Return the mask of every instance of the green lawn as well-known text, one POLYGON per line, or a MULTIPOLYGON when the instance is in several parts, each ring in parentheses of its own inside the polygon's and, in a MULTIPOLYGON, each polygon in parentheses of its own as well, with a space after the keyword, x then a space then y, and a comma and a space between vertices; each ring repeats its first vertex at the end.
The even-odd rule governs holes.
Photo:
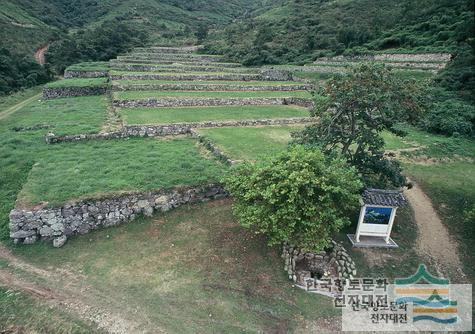
POLYGON ((107 71, 109 68, 109 62, 84 62, 82 63, 74 64, 68 67, 67 70, 77 71, 107 71))
POLYGON ((120 109, 120 114, 127 124, 156 124, 186 122, 199 122, 213 120, 215 121, 226 120, 267 119, 276 118, 309 117, 309 112, 306 108, 295 106, 287 106, 279 105, 277 106, 265 105, 263 106, 248 106, 204 107, 159 108, 146 108, 120 109))
POLYGON ((88 97, 76 97, 72 98, 37 101, 18 111, 14 115, 12 119, 12 127, 26 127, 41 124, 51 126, 48 130, 40 131, 44 134, 49 130, 57 135, 79 133, 92 133, 99 132, 106 118, 107 98, 103 96, 92 96, 88 97))
MULTIPOLYGON (((265 240, 239 226, 233 217, 229 201, 221 201, 182 207, 164 214, 157 214, 153 218, 138 220, 130 224, 96 231, 85 237, 71 238, 62 249, 54 249, 50 244, 40 243, 27 247, 14 247, 14 253, 41 268, 67 268, 71 275, 77 274, 86 283, 106 295, 114 296, 115 300, 124 302, 109 306, 115 314, 124 313, 138 322, 143 321, 144 332, 189 333, 278 333, 305 332, 309 322, 325 317, 338 316, 340 311, 334 308, 331 299, 317 294, 311 294, 294 287, 283 270, 283 263, 279 253, 281 247, 269 248, 265 240), (136 314, 125 312, 132 309, 136 314)), ((62 277, 58 277, 58 285, 69 284, 62 277)))
POLYGON ((126 86, 131 85, 162 85, 166 84, 175 85, 211 85, 215 84, 222 85, 226 85, 261 86, 267 86, 274 85, 278 86, 285 85, 300 85, 303 83, 292 81, 259 81, 255 80, 247 81, 234 81, 212 80, 183 80, 179 81, 175 80, 114 80, 112 83, 126 86))
POLYGON ((224 92, 218 91, 127 91, 123 92, 113 92, 113 98, 123 100, 136 99, 174 97, 178 98, 183 97, 208 98, 249 98, 254 97, 258 98, 287 97, 312 98, 312 93, 305 91, 291 91, 287 92, 273 91, 228 91, 224 92))
POLYGON ((254 161, 261 157, 277 153, 285 149, 290 139, 290 133, 297 130, 302 127, 296 126, 267 126, 263 127, 227 128, 200 129, 199 132, 208 138, 222 150, 227 155, 234 160, 243 160, 254 161))
POLYGON ((41 202, 48 202, 52 205, 57 205, 71 199, 94 197, 115 192, 134 191, 143 191, 173 187, 183 185, 196 185, 215 182, 219 179, 223 167, 215 161, 206 159, 200 154, 194 140, 188 139, 161 140, 155 139, 138 139, 70 143, 51 146, 50 153, 39 157, 33 167, 23 188, 18 197, 21 204, 28 205, 37 204, 41 202))
POLYGON ((71 78, 69 79, 65 79, 52 82, 48 83, 46 86, 47 88, 68 87, 89 87, 106 86, 108 82, 108 78, 71 78))

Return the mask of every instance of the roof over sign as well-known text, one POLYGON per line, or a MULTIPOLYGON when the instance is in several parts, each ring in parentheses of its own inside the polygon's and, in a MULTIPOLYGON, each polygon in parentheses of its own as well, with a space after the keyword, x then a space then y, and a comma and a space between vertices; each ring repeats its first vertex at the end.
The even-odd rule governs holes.
POLYGON ((373 189, 369 188, 364 191, 362 195, 363 203, 366 205, 373 205, 393 207, 401 207, 407 205, 407 201, 405 197, 402 192, 403 191, 395 190, 373 189))

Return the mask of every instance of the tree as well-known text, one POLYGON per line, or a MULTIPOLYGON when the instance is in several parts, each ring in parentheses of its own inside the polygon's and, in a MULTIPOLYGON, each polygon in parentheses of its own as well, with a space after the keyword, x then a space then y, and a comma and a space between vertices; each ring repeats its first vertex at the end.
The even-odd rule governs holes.
POLYGON ((393 74, 392 70, 382 65, 364 64, 355 68, 348 74, 336 76, 328 81, 318 97, 316 105, 315 116, 319 117, 319 122, 307 127, 302 131, 293 134, 296 143, 319 146, 325 154, 341 155, 346 158, 349 163, 357 168, 366 184, 372 186, 385 186, 389 184, 395 186, 403 186, 406 179, 402 176, 400 165, 395 161, 387 160, 384 156, 384 141, 380 134, 384 131, 390 131, 396 134, 402 134, 394 126, 399 122, 405 122, 414 123, 424 111, 425 102, 423 86, 414 80, 404 80, 393 74))
POLYGON ((272 158, 266 159, 256 164, 245 163, 237 167, 225 180, 226 187, 235 200, 233 207, 234 212, 243 226, 252 229, 257 233, 267 235, 270 246, 288 241, 310 251, 316 251, 321 250, 328 246, 334 233, 338 231, 344 226, 351 224, 346 215, 358 205, 359 193, 362 185, 354 168, 348 166, 344 160, 338 159, 330 159, 317 149, 310 149, 296 144, 282 153, 272 158))

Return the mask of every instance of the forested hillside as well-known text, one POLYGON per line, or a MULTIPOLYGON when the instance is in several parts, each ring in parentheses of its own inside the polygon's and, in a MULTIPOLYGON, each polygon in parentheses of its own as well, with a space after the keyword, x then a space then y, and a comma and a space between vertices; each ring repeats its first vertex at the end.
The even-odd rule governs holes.
POLYGON ((61 73, 64 68, 74 62, 100 60, 107 60, 135 46, 147 44, 177 45, 184 44, 195 44, 206 37, 208 29, 219 27, 230 23, 237 18, 253 17, 281 0, 211 0, 207 1, 163 0, 52 0, 46 2, 38 0, 6 0, 0 7, 0 94, 45 82, 55 73, 61 73), (36 65, 33 60, 34 51, 45 45, 51 45, 46 58, 49 65, 45 68, 36 65))
POLYGON ((253 19, 249 19, 229 26, 224 30, 215 31, 210 37, 208 45, 209 50, 218 50, 242 59, 249 64, 295 62, 312 60, 319 56, 324 56, 346 53, 365 53, 369 51, 388 50, 410 50, 410 52, 454 52, 461 43, 469 43, 473 33, 473 0, 425 0, 415 1, 405 0, 401 1, 383 0, 286 0, 283 4, 272 9, 253 19))

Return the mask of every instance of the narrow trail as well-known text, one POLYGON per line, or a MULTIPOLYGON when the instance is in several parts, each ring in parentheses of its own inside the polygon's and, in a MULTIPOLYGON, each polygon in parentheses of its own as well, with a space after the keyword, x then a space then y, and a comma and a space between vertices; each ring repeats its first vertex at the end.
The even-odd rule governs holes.
POLYGON ((433 205, 430 199, 417 184, 413 182, 413 188, 405 191, 405 195, 414 211, 415 220, 419 231, 417 240, 416 251, 422 256, 431 259, 433 264, 440 274, 446 273, 446 268, 456 273, 464 281, 466 277, 462 269, 462 265, 457 248, 458 244, 450 235, 446 227, 442 222, 433 205))
POLYGON ((37 63, 41 65, 43 65, 46 63, 45 58, 45 54, 48 50, 49 48, 49 44, 48 44, 46 45, 45 45, 36 50, 34 57, 37 63))
POLYGON ((39 93, 19 103, 0 112, 0 120, 2 120, 14 113, 20 109, 24 107, 30 103, 40 98, 41 98, 41 93, 39 93))
POLYGON ((88 284, 83 276, 70 271, 66 268, 57 268, 53 270, 46 270, 30 264, 15 256, 6 248, 0 245, 0 258, 8 263, 7 267, 0 269, 0 285, 10 289, 20 291, 47 304, 67 311, 74 316, 94 324, 100 329, 108 333, 138 333, 161 332, 156 328, 151 328, 148 319, 141 316, 142 312, 130 306, 122 300, 117 300, 111 295, 98 290, 88 284))

